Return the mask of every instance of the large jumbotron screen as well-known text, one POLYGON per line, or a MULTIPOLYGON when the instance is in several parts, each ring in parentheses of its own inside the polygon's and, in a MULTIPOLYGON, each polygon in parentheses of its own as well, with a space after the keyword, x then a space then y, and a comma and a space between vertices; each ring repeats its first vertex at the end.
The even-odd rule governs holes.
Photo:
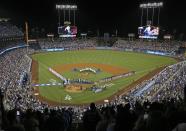
POLYGON ((67 25, 69 26, 64 26, 58 27, 58 33, 60 36, 61 37, 76 37, 77 33, 77 27, 75 26, 71 26, 67 25))
POLYGON ((147 38, 152 39, 157 39, 159 34, 159 27, 151 26, 150 25, 146 26, 138 27, 138 30, 139 38, 146 38, 149 39, 147 38))

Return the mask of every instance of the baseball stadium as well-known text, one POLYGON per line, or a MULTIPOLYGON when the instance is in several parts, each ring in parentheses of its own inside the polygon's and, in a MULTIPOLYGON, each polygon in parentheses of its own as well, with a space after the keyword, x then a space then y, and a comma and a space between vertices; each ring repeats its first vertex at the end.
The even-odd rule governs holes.
MULTIPOLYGON (((51 21, 51 25, 55 23, 54 28, 46 21, 50 19, 46 16, 40 17, 47 22, 41 25, 48 25, 40 29, 34 25, 34 21, 40 21, 36 14, 27 11, 34 8, 22 9, 18 10, 20 17, 24 18, 24 23, 15 22, 15 17, 4 17, 4 13, 0 14, 0 103, 0 130, 7 131, 156 131, 182 131, 186 130, 186 112, 185 108, 186 98, 186 47, 184 33, 177 35, 175 30, 171 33, 166 33, 166 28, 162 27, 160 19, 168 9, 170 3, 164 2, 137 2, 135 6, 127 5, 138 12, 138 17, 134 11, 133 15, 137 17, 138 21, 135 26, 135 32, 129 31, 129 27, 125 27, 124 31, 113 26, 111 30, 110 24, 103 27, 100 20, 107 20, 107 16, 103 19, 95 16, 98 22, 97 24, 91 24, 92 19, 88 20, 82 19, 82 16, 88 19, 91 11, 85 7, 93 8, 95 6, 86 5, 80 2, 68 2, 58 3, 56 0, 55 3, 49 2, 43 5, 45 7, 55 5, 55 10, 54 14, 48 14, 52 18, 55 13, 55 22, 51 21), (37 18, 29 17, 30 13, 37 18), (90 26, 85 27, 85 23, 90 26), (26 13, 20 13, 22 11, 26 13)), ((119 23, 118 18, 113 16, 113 24, 119 23)), ((112 10, 103 9, 98 6, 98 10, 112 12, 112 10)), ((38 15, 43 12, 36 7, 35 10, 41 11, 38 15)), ((52 10, 51 6, 48 10, 52 10)), ((27 4, 21 3, 25 6, 27 4)), ((92 17, 94 18, 93 12, 92 17)))

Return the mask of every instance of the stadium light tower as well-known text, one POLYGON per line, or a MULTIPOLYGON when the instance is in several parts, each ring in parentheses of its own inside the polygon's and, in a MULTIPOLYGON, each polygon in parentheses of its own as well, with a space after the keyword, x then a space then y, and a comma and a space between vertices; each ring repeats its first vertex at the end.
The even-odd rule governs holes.
POLYGON ((149 21, 149 9, 152 9, 152 18, 151 19, 152 23, 151 23, 153 26, 154 22, 153 24, 154 18, 154 10, 157 9, 158 9, 158 23, 157 21, 159 27, 159 20, 160 12, 160 8, 164 7, 163 6, 163 2, 157 2, 159 3, 153 2, 155 3, 144 3, 139 5, 141 6, 138 6, 142 9, 141 18, 141 26, 143 26, 143 10, 146 9, 147 13, 145 14, 147 14, 146 18, 146 22, 148 22, 145 24, 150 24, 148 23, 149 21))
POLYGON ((56 4, 56 8, 58 11, 58 21, 59 27, 61 25, 60 22, 60 11, 63 11, 64 15, 63 13, 64 23, 66 20, 66 16, 65 18, 66 14, 66 11, 68 11, 68 19, 69 17, 68 21, 71 22, 70 15, 71 11, 73 11, 74 12, 73 17, 74 24, 73 22, 74 26, 75 24, 75 18, 77 7, 77 5, 61 4, 63 5, 56 4))

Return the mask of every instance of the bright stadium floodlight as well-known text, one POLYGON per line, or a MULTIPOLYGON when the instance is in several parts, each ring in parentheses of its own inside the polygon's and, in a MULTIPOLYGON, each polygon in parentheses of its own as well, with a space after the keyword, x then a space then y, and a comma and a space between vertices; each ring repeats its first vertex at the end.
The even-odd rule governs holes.
POLYGON ((77 10, 77 5, 56 5, 56 9, 63 10, 77 10))
POLYGON ((140 8, 158 8, 163 7, 163 2, 158 2, 160 3, 153 2, 155 3, 152 3, 140 4, 140 8))
POLYGON ((4 21, 5 22, 9 21, 11 19, 9 18, 0 18, 0 22, 4 21))
POLYGON ((61 24, 61 19, 60 15, 61 17, 61 12, 63 12, 63 20, 64 24, 66 20, 67 21, 71 23, 71 16, 73 16, 73 20, 74 22, 73 23, 75 26, 76 22, 75 20, 76 18, 77 5, 75 4, 56 4, 56 10, 58 10, 58 24, 60 28, 61 24), (68 21, 66 18, 66 14, 68 14, 68 21), (71 14, 72 11, 73 14, 71 14))
POLYGON ((155 25, 159 26, 160 15, 160 11, 163 6, 163 2, 152 2, 150 3, 143 3, 139 5, 141 12, 141 28, 143 25, 143 18, 146 18, 145 19, 146 26, 147 25, 155 25), (154 24, 154 16, 156 12, 157 16, 157 23, 155 22, 154 24), (146 13, 146 16, 144 17, 144 16, 146 13), (145 14, 143 13, 145 12, 145 14))

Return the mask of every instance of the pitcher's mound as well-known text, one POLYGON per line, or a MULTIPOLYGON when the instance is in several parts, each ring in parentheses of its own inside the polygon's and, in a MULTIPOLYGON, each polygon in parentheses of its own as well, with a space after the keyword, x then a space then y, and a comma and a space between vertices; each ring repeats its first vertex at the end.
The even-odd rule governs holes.
POLYGON ((86 87, 84 87, 81 85, 74 84, 70 84, 71 85, 67 85, 65 88, 66 91, 68 92, 79 93, 83 91, 84 90, 86 90, 86 87))

